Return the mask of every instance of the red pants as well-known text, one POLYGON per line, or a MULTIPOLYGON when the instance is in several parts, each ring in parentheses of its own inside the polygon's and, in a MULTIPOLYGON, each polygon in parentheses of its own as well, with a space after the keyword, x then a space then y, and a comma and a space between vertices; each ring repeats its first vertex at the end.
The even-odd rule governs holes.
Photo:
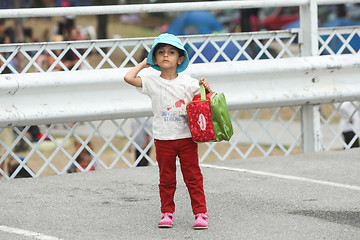
POLYGON ((161 203, 161 213, 169 212, 173 213, 175 210, 174 196, 176 188, 176 156, 179 156, 182 174, 190 195, 192 208, 194 214, 207 212, 205 197, 203 187, 203 177, 199 166, 198 157, 198 146, 190 137, 185 139, 171 140, 155 140, 156 156, 159 168, 160 180, 159 187, 161 203))

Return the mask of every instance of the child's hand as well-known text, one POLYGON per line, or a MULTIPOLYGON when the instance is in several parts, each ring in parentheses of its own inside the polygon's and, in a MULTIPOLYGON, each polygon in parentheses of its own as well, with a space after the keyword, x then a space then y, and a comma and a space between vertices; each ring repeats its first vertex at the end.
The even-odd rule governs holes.
POLYGON ((213 92, 212 91, 210 88, 208 80, 203 77, 202 77, 199 82, 199 85, 203 84, 207 93, 213 92))
POLYGON ((140 76, 138 76, 138 74, 142 69, 150 67, 150 66, 151 65, 147 64, 147 58, 144 59, 144 60, 134 67, 124 76, 124 80, 128 83, 136 87, 142 87, 142 81, 140 76))
POLYGON ((145 58, 140 64, 142 68, 147 68, 151 66, 150 64, 147 64, 147 58, 145 58))

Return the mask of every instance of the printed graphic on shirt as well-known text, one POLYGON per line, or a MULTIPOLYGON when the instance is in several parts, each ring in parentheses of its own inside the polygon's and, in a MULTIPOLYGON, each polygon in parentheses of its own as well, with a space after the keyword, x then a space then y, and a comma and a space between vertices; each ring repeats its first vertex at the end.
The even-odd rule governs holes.
POLYGON ((162 112, 161 116, 162 116, 164 122, 186 122, 186 106, 184 89, 181 87, 175 88, 177 89, 171 88, 167 88, 165 87, 161 89, 161 100, 160 100, 162 112))
POLYGON ((183 105, 185 105, 185 103, 184 99, 180 99, 182 100, 178 100, 177 103, 176 101, 173 107, 166 109, 169 111, 174 107, 177 108, 179 108, 183 105))

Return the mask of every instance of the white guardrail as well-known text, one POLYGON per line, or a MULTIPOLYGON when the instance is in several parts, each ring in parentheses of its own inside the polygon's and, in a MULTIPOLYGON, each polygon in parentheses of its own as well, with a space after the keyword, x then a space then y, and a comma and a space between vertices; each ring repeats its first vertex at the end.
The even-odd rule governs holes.
POLYGON ((237 1, 209 1, 177 3, 147 4, 116 5, 106 6, 66 7, 46 8, 46 11, 40 8, 14 9, 1 10, 0 18, 38 17, 45 16, 89 15, 110 14, 124 14, 144 12, 175 12, 195 10, 207 10, 230 9, 262 8, 269 7, 277 7, 298 6, 310 4, 320 5, 348 3, 355 3, 359 0, 241 0, 237 1))
MULTIPOLYGON (((196 2, 174 3, 152 4, 134 4, 128 5, 96 6, 79 7, 47 8, 45 12, 42 8, 16 9, 1 10, 0 18, 9 18, 30 17, 53 16, 81 15, 108 14, 124 14, 144 12, 174 12, 196 10, 207 10, 230 9, 257 8, 283 6, 297 6, 307 4, 311 1, 309 0, 265 0, 242 0, 238 1, 196 2)), ((317 1, 321 4, 321 2, 326 2, 326 4, 335 4, 342 1, 329 0, 325 1, 317 1)))
MULTIPOLYGON (((151 116, 151 109, 150 100, 145 96, 137 92, 135 88, 125 83, 123 78, 129 68, 120 69, 88 70, 69 72, 14 74, 0 75, 0 127, 55 123, 60 123, 68 121, 102 120, 144 116, 151 116)), ((197 78, 205 76, 216 91, 225 93, 230 110, 263 107, 328 103, 333 101, 356 100, 360 95, 360 55, 340 55, 338 56, 327 56, 305 57, 283 59, 255 61, 246 61, 219 63, 212 63, 191 65, 185 72, 197 78)), ((146 69, 141 74, 154 70, 146 69)))

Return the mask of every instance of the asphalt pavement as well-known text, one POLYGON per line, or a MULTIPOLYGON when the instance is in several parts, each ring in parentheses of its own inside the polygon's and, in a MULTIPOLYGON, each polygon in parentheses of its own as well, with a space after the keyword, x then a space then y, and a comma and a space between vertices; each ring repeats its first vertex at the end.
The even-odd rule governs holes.
POLYGON ((282 157, 255 158, 243 160, 232 160, 221 162, 208 162, 201 164, 204 177, 205 192, 208 206, 209 226, 208 230, 193 230, 194 217, 191 211, 190 200, 180 170, 178 170, 178 183, 175 197, 176 209, 173 229, 158 229, 157 224, 161 216, 158 189, 158 167, 149 167, 126 169, 118 169, 26 179, 0 180, 1 191, 0 200, 0 239, 22 240, 27 239, 55 240, 60 239, 199 239, 321 239, 353 240, 360 239, 360 148, 343 151, 305 154, 282 157))

